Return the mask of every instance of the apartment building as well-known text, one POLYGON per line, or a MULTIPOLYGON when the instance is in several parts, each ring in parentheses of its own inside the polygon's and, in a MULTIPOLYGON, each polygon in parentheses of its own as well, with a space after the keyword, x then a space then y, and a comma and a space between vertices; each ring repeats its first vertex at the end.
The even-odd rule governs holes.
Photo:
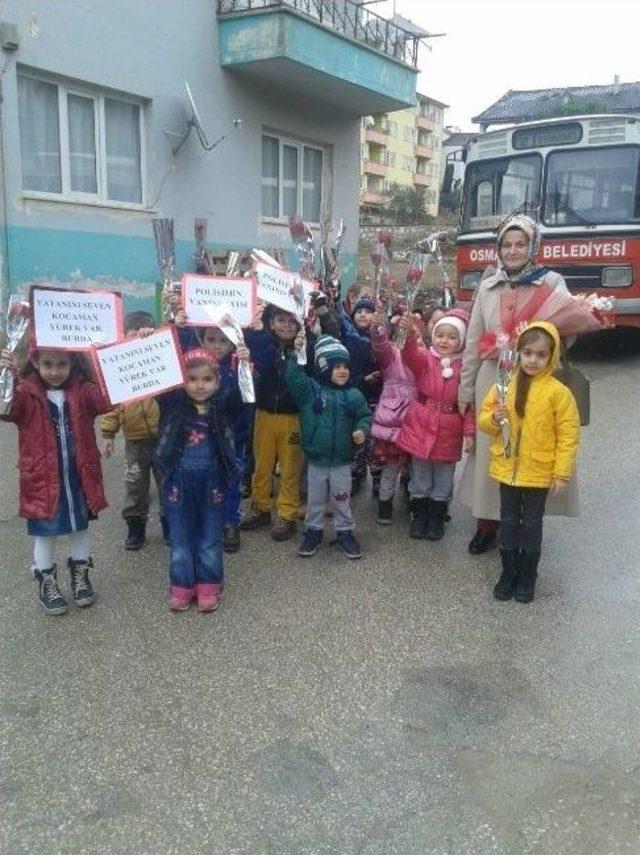
POLYGON ((388 201, 390 189, 393 184, 418 188, 424 193, 425 209, 430 216, 437 216, 441 183, 444 111, 448 105, 417 92, 415 104, 410 107, 392 112, 365 117, 362 122, 361 137, 361 213, 364 219, 373 218, 388 201))
POLYGON ((0 82, 0 296, 23 289, 35 280, 119 288, 129 307, 150 304, 158 272, 151 220, 155 217, 172 217, 175 223, 177 272, 194 269, 194 217, 208 219, 208 246, 213 252, 258 247, 291 247, 288 217, 300 213, 318 235, 321 221, 344 219, 348 229, 342 252, 346 282, 355 277, 359 218, 359 143, 362 117, 414 106, 419 36, 351 0, 197 0, 151 3, 146 0, 73 0, 4 0, 0 6, 0 60, 4 66, 0 82), (194 110, 185 91, 187 80, 206 139, 192 126, 194 110))

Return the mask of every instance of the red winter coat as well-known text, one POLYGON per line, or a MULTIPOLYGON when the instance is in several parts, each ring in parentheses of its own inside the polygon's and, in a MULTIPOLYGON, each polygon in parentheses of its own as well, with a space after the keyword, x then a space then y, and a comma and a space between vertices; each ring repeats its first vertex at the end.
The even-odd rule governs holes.
MULTIPOLYGON (((55 430, 50 415, 45 388, 36 373, 17 380, 10 412, 1 419, 16 423, 19 433, 20 496, 19 515, 29 519, 49 519, 56 515, 59 500, 60 478, 55 430)), ((94 382, 72 376, 64 389, 75 446, 75 462, 81 486, 90 512, 96 514, 107 506, 103 486, 101 462, 94 431, 95 416, 112 409, 107 398, 94 382)))
POLYGON ((416 378, 418 389, 418 398, 410 405, 399 434, 395 441, 396 445, 414 457, 444 462, 455 462, 461 458, 463 436, 473 436, 475 432, 475 419, 473 410, 469 407, 464 417, 460 414, 457 404, 458 389, 462 362, 460 357, 452 359, 453 377, 443 379, 440 358, 430 349, 418 344, 415 334, 410 330, 402 355, 403 360, 416 378))

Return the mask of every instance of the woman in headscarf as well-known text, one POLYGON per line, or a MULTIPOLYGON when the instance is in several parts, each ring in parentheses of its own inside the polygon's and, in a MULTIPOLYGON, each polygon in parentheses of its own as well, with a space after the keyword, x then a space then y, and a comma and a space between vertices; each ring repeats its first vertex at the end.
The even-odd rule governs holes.
MULTIPOLYGON (((537 264, 536 257, 539 241, 538 225, 527 215, 518 214, 508 217, 498 228, 497 236, 498 254, 498 270, 482 280, 476 292, 469 324, 463 361, 458 401, 460 412, 464 413, 468 406, 474 406, 478 413, 489 388, 496 382, 497 350, 486 351, 479 345, 486 334, 510 328, 509 320, 514 318, 541 285, 568 291, 563 277, 537 264)), ((472 510, 477 522, 476 532, 469 544, 471 554, 481 554, 494 544, 500 515, 499 494, 495 484, 489 479, 490 441, 482 432, 477 431, 474 451, 467 460, 460 487, 460 500, 472 510)), ((556 500, 549 500, 546 513, 572 516, 577 515, 577 491, 575 486, 556 500)))

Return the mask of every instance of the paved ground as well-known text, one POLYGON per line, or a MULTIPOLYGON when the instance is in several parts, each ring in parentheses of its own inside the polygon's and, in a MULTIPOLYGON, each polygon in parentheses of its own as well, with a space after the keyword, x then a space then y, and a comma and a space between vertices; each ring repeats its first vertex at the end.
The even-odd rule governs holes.
MULTIPOLYGON (((403 511, 392 529, 375 526, 368 497, 359 502, 358 515, 366 559, 351 563, 326 546, 312 561, 297 558, 293 544, 276 545, 262 533, 245 536, 242 552, 230 559, 224 604, 216 615, 172 614, 165 607, 166 553, 154 523, 148 548, 136 556, 123 552, 121 522, 113 509, 95 527, 97 605, 53 619, 40 614, 26 570, 29 558, 23 522, 15 516, 14 434, 10 428, 0 430, 4 478, 0 501, 2 630, 1 685, 0 851, 4 853, 181 853, 272 855, 397 855, 513 853, 611 853, 640 851, 640 731, 638 527, 640 516, 638 414, 640 345, 621 354, 583 358, 593 381, 594 423, 583 432, 582 475, 584 514, 580 520, 548 522, 538 600, 531 606, 495 603, 489 594, 497 569, 495 553, 475 560, 465 553, 471 518, 457 505, 445 541, 436 545, 408 541, 403 511)), ((121 458, 107 465, 108 490, 115 509, 121 495, 121 458)))

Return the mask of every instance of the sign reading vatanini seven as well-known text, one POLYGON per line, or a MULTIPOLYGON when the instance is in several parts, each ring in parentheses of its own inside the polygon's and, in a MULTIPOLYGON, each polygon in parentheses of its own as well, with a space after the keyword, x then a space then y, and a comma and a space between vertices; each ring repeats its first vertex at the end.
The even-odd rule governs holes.
POLYGON ((30 308, 33 328, 37 347, 44 348, 76 350, 88 350, 93 345, 107 344, 123 338, 122 303, 120 293, 103 290, 81 290, 52 287, 32 286, 30 290, 30 308))

